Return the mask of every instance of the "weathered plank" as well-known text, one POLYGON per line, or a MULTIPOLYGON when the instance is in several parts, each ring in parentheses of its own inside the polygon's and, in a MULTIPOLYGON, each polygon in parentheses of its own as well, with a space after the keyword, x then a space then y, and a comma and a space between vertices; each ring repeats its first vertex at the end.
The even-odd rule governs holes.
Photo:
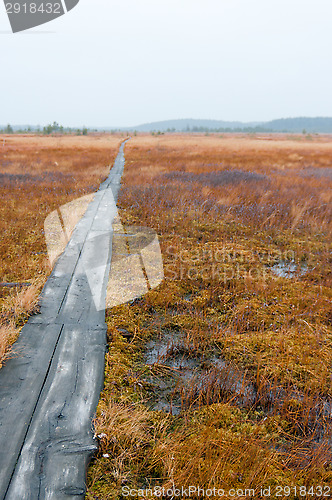
POLYGON ((90 457, 97 449, 91 430, 91 418, 95 411, 103 382, 103 371, 99 368, 104 366, 106 338, 106 329, 91 330, 81 326, 65 326, 52 361, 47 379, 31 421, 7 495, 6 500, 57 499, 71 497, 81 498, 85 491, 85 472, 90 457))
POLYGON ((27 500, 83 498, 85 493, 85 479, 87 464, 96 447, 92 434, 92 421, 102 387, 106 344, 105 305, 112 250, 112 226, 116 211, 115 201, 117 197, 124 165, 123 144, 108 178, 100 187, 74 231, 63 253, 58 259, 51 275, 42 292, 40 300, 40 313, 29 320, 14 347, 15 355, 0 372, 0 500, 27 500))
POLYGON ((62 325, 40 325, 26 325, 21 332, 20 339, 14 347, 14 356, 0 372, 0 498, 4 498, 5 493, 17 461, 33 414, 46 379, 52 358, 62 329, 62 325))

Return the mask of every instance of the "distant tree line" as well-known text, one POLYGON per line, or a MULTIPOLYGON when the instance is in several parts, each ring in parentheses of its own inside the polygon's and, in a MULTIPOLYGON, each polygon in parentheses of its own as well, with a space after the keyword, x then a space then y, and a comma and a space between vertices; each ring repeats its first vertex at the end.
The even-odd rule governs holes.
POLYGON ((302 130, 302 133, 332 133, 332 117, 296 117, 292 118, 278 119, 265 123, 264 126, 271 127, 274 132, 279 132, 300 133, 302 130))
POLYGON ((229 122, 218 120, 183 119, 173 120, 169 120, 142 125, 135 127, 138 132, 148 132, 157 134, 158 131, 170 133, 174 132, 191 133, 213 132, 218 133, 232 133, 236 132, 245 133, 272 133, 276 132, 289 133, 332 133, 332 117, 298 117, 294 118, 287 118, 274 120, 266 122, 229 122))
POLYGON ((274 131, 271 129, 259 126, 253 127, 235 127, 237 128, 225 127, 215 128, 203 127, 193 126, 192 128, 188 127, 182 132, 205 132, 228 133, 269 133, 274 131))
MULTIPOLYGON (((239 127, 235 128, 227 127, 221 127, 217 128, 202 126, 188 126, 182 129, 170 128, 166 129, 166 132, 167 133, 173 133, 177 132, 182 133, 270 133, 274 130, 267 128, 258 126, 254 127, 239 127)), ((154 130, 150 133, 153 135, 160 135, 165 133, 164 131, 154 130)))
POLYGON ((25 128, 14 127, 9 124, 4 128, 0 129, 0 133, 7 134, 29 134, 34 133, 40 135, 51 135, 55 134, 64 135, 88 135, 91 130, 84 126, 82 129, 78 128, 63 127, 63 126, 54 121, 53 124, 49 124, 41 128, 40 126, 34 127, 29 126, 25 128))
POLYGON ((8 124, 5 129, 1 130, 0 131, 2 133, 10 134, 14 133, 14 131, 11 125, 9 124, 8 124))

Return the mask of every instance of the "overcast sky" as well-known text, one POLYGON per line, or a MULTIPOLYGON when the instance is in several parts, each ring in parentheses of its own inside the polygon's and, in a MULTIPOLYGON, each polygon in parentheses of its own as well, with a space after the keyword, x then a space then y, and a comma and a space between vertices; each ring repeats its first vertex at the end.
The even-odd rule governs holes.
POLYGON ((73 126, 131 126, 154 121, 177 118, 204 118, 247 121, 264 121, 281 117, 308 116, 332 116, 332 67, 331 60, 332 38, 332 0, 81 0, 77 7, 59 19, 24 33, 12 34, 3 1, 0 5, 0 89, 1 93, 0 124, 45 124, 55 120, 64 125, 73 126))

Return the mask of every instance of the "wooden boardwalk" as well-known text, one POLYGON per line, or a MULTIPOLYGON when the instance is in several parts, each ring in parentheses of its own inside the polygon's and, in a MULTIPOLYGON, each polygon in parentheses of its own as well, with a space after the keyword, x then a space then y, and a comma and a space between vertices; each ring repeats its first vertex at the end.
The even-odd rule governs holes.
POLYGON ((74 231, 63 253, 59 258, 42 292, 40 303, 40 314, 30 318, 14 347, 16 355, 0 371, 0 500, 43 500, 82 499, 85 495, 86 468, 92 455, 97 449, 92 430, 92 419, 95 413, 103 383, 106 342, 105 302, 112 250, 112 225, 116 212, 116 202, 124 165, 123 143, 108 178, 100 187, 74 231))

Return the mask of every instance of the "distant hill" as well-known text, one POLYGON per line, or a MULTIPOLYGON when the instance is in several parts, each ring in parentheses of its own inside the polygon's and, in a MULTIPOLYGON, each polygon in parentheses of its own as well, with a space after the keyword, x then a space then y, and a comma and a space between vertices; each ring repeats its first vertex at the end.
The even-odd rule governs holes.
POLYGON ((233 131, 256 132, 288 132, 301 133, 304 131, 312 133, 332 133, 332 118, 326 117, 318 117, 314 118, 306 117, 291 118, 279 119, 267 122, 232 122, 215 120, 191 119, 183 119, 162 121, 139 125, 135 127, 122 128, 122 130, 135 130, 139 132, 164 132, 168 131, 185 132, 201 132, 208 131, 229 132, 233 131))
POLYGON ((279 119, 264 123, 265 127, 273 130, 279 132, 301 132, 304 130, 311 133, 332 133, 332 118, 328 117, 318 117, 314 118, 306 117, 298 117, 296 118, 279 119))
MULTIPOLYGON (((249 122, 229 121, 202 119, 180 119, 161 121, 134 126, 126 127, 93 127, 86 131, 110 131, 114 132, 119 131, 156 132, 228 132, 261 132, 310 133, 332 133, 332 117, 296 117, 278 119, 266 122, 249 122)), ((12 125, 11 128, 14 132, 43 132, 45 127, 30 125, 12 125)), ((64 127, 60 127, 55 121, 51 128, 57 127, 56 131, 67 133, 77 133, 79 129, 64 127)), ((0 126, 0 132, 6 132, 7 126, 0 126)))
POLYGON ((178 119, 176 120, 171 120, 149 123, 140 125, 133 128, 136 130, 142 132, 159 131, 164 132, 168 130, 181 131, 191 131, 195 129, 224 129, 228 128, 231 129, 256 126, 260 123, 256 122, 245 124, 241 122, 233 121, 226 121, 203 119, 178 119))

